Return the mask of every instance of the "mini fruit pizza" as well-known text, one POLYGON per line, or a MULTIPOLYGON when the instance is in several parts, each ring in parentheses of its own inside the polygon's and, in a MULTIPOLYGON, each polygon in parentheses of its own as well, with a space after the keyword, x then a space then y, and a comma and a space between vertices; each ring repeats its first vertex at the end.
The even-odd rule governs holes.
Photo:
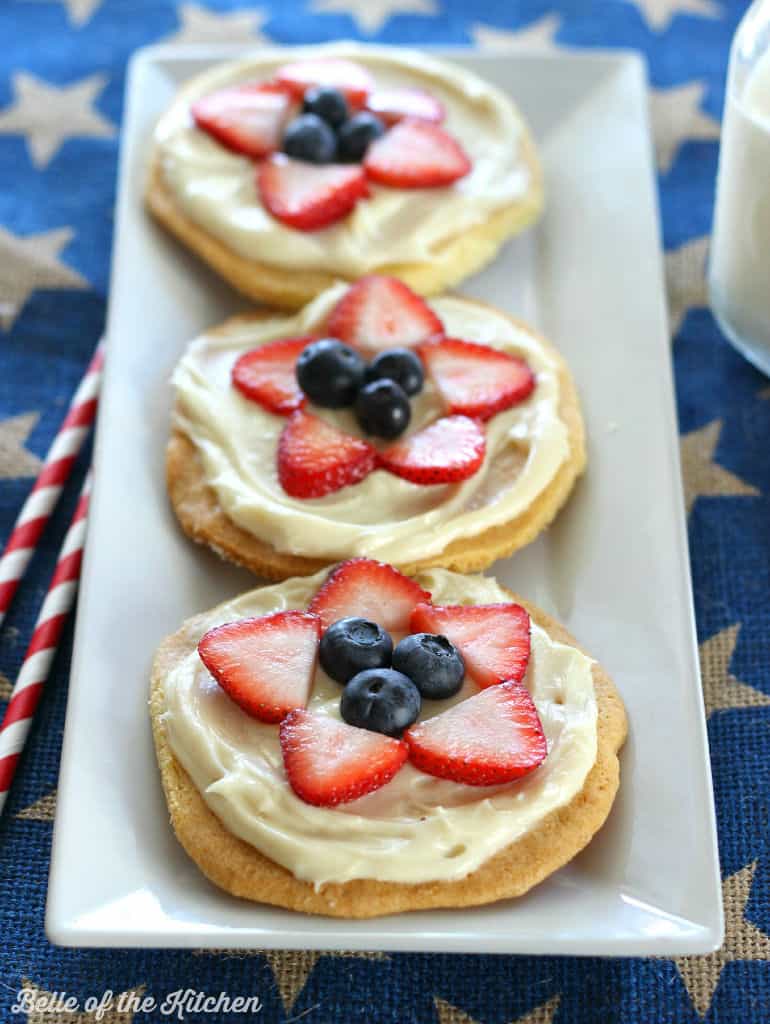
POLYGON ((556 515, 585 463, 583 425, 574 386, 564 362, 549 343, 502 312, 465 298, 444 295, 427 303, 396 278, 370 275, 351 285, 337 284, 294 316, 256 314, 231 320, 192 342, 174 373, 175 405, 167 461, 168 490, 182 526, 190 536, 262 575, 275 578, 312 573, 331 562, 354 556, 373 556, 410 570, 436 564, 463 571, 483 568, 532 540, 556 515))
POLYGON ((148 206, 163 224, 238 289, 255 300, 296 309, 341 278, 351 280, 371 272, 395 273, 423 294, 433 294, 463 279, 493 258, 501 243, 536 219, 543 203, 540 169, 529 132, 509 97, 472 73, 417 51, 345 43, 285 50, 266 49, 238 63, 217 67, 188 83, 156 128, 147 193, 148 206))
POLYGON ((186 851, 213 882, 237 896, 307 912, 346 917, 366 917, 419 908, 479 904, 522 894, 579 853, 606 819, 619 784, 618 752, 627 731, 623 705, 611 681, 556 621, 503 589, 494 579, 434 569, 410 578, 387 564, 360 557, 325 572, 257 589, 190 620, 158 649, 153 668, 151 709, 157 754, 173 827, 186 851))

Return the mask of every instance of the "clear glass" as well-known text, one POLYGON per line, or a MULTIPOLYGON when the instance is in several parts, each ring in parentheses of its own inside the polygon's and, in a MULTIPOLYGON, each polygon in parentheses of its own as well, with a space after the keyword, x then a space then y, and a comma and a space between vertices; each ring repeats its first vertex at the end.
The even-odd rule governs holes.
POLYGON ((732 44, 728 71, 709 271, 709 286, 711 307, 721 327, 732 344, 764 373, 770 375, 770 0, 755 0, 740 23, 732 44))

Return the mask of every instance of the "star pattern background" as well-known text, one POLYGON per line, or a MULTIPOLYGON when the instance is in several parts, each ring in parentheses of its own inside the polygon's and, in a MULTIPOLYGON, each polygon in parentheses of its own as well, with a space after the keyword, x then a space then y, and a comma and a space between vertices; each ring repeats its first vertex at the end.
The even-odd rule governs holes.
MULTIPOLYGON (((474 0, 258 0, 8 0, 0 6, 0 329, 0 541, 4 541, 102 329, 106 306, 118 139, 127 61, 135 47, 159 42, 289 44, 350 36, 391 43, 469 45, 515 54, 527 48, 554 52, 609 47, 638 48, 649 63, 651 119, 656 150, 693 581, 715 792, 726 917, 726 945, 711 956, 649 961, 397 954, 319 954, 301 951, 110 951, 54 949, 45 940, 43 917, 71 644, 68 630, 0 829, 0 1020, 7 1020, 15 991, 25 983, 39 993, 67 990, 81 998, 105 991, 162 994, 186 986, 262 997, 264 1024, 353 1024, 763 1024, 770 1019, 770 601, 770 384, 726 345, 707 307, 706 269, 726 64, 731 36, 747 5, 743 0, 538 0, 474 0)), ((86 451, 0 635, 0 708, 8 700, 89 456, 86 451)), ((103 1018, 115 1024, 142 1024, 155 1018, 129 1012, 103 1018)), ((52 1017, 32 1014, 33 1024, 52 1017)))

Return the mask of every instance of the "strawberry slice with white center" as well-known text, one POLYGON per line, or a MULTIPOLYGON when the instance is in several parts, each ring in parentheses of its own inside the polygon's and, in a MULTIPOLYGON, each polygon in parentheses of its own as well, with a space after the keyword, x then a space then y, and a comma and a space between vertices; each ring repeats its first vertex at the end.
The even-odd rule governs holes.
POLYGON ((527 775, 543 762, 547 754, 547 743, 538 714, 529 692, 521 683, 507 682, 482 691, 439 714, 410 728, 405 734, 411 762, 419 769, 431 775, 469 785, 482 786, 508 783, 527 775))
POLYGON ((321 629, 320 619, 312 614, 299 611, 284 611, 269 615, 241 620, 215 627, 203 636, 198 645, 198 652, 205 666, 228 696, 249 715, 264 722, 276 723, 294 709, 305 706, 309 697, 316 665, 321 629))
POLYGON ((523 359, 480 344, 453 338, 445 338, 420 346, 419 353, 437 390, 452 413, 459 413, 484 420, 526 399, 533 391, 536 381, 534 374, 523 359))
POLYGON ((402 87, 376 88, 367 99, 366 108, 388 125, 392 125, 409 116, 437 124, 442 123, 445 118, 445 110, 443 104, 427 91, 416 88, 402 87))
POLYGON ((283 488, 291 497, 306 498, 318 498, 363 480, 376 466, 377 451, 366 441, 345 433, 313 414, 298 410, 291 415, 279 439, 277 459, 278 475, 283 488))
POLYGON ((444 635, 457 647, 463 657, 467 672, 481 688, 486 688, 507 680, 521 681, 525 675, 530 655, 530 616, 523 607, 515 603, 469 606, 436 606, 425 603, 417 606, 411 614, 409 626, 412 633, 425 632, 444 635))
POLYGON ((352 106, 359 107, 364 104, 368 95, 374 88, 374 79, 364 67, 351 61, 334 58, 318 59, 294 62, 279 68, 276 74, 276 80, 291 90, 296 99, 302 99, 307 89, 314 86, 328 86, 340 90, 352 106))
POLYGON ((325 227, 349 214, 360 198, 369 194, 366 177, 360 165, 335 164, 319 165, 292 159, 277 153, 259 167, 258 188, 262 202, 269 213, 282 222, 298 230, 311 231, 325 227))
POLYGON ((261 346, 242 355, 232 367, 232 384, 247 398, 257 402, 270 412, 280 415, 289 415, 304 404, 305 397, 296 380, 295 365, 300 352, 315 339, 312 335, 289 339, 281 339, 261 346))
POLYGON ((397 278, 380 275, 366 275, 352 285, 331 312, 327 326, 329 334, 355 347, 374 352, 394 347, 413 347, 444 335, 443 323, 423 299, 397 278))
POLYGON ((406 118, 398 123, 370 146, 364 160, 364 167, 368 176, 377 183, 398 188, 425 188, 446 186, 468 174, 472 166, 471 161, 458 141, 437 125, 418 118, 406 118))
POLYGON ((415 607, 431 600, 431 595, 414 580, 405 576, 390 565, 366 558, 357 558, 339 564, 329 575, 310 603, 309 610, 320 617, 325 629, 340 619, 350 616, 362 617, 376 622, 389 632, 406 632, 409 626, 410 616, 415 607))
POLYGON ((407 748, 404 742, 372 731, 354 727, 327 716, 299 709, 291 712, 280 724, 279 736, 287 778, 292 789, 300 799, 312 805, 330 807, 357 799, 382 787, 394 777, 407 759, 407 748))
POLYGON ((289 119, 293 101, 287 90, 272 83, 250 83, 224 89, 200 98, 192 105, 191 112, 197 126, 229 149, 253 158, 262 157, 280 148, 284 129, 289 119))
POLYGON ((483 462, 486 448, 486 441, 483 427, 477 420, 458 415, 440 418, 429 426, 397 442, 380 453, 380 466, 388 471, 413 483, 423 485, 435 485, 456 483, 468 478, 478 471, 483 462))

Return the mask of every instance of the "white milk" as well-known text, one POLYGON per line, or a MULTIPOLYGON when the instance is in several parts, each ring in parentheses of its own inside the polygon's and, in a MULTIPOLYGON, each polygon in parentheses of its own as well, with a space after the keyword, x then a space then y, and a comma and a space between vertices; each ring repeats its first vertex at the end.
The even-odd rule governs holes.
POLYGON ((770 51, 766 51, 739 86, 730 74, 724 115, 710 264, 710 294, 712 308, 726 334, 739 350, 764 372, 770 374, 770 51))

